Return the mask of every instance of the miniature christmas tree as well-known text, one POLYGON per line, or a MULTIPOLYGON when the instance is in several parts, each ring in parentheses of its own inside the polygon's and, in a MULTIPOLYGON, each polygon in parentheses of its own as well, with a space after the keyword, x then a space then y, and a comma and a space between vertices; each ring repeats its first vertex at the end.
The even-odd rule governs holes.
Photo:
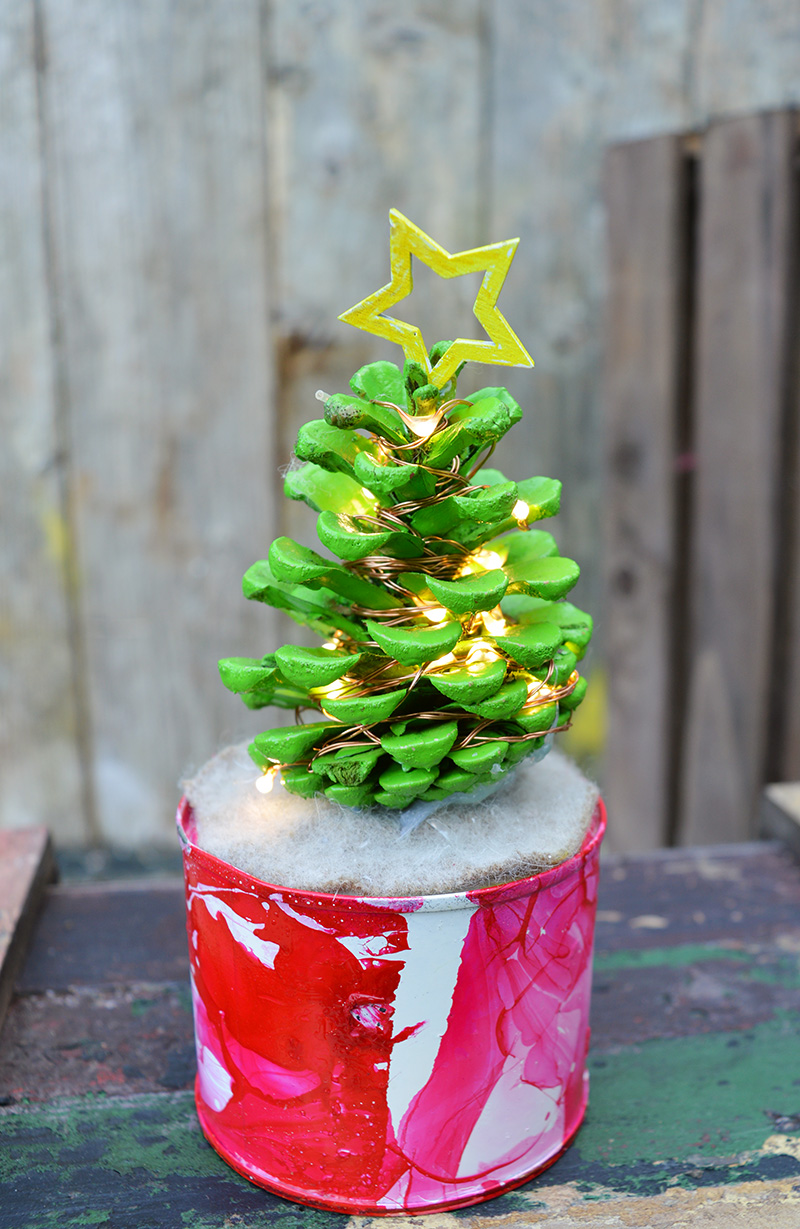
POLYGON ((455 386, 467 359, 530 366, 532 362, 495 305, 518 241, 511 241, 450 255, 394 210, 391 215, 392 282, 340 317, 401 345, 407 357, 403 369, 385 360, 362 367, 349 382, 354 395, 318 393, 325 415, 300 429, 295 452, 300 465, 287 474, 284 493, 317 511, 317 535, 335 560, 283 536, 272 543, 268 559, 251 566, 242 581, 245 597, 268 603, 324 637, 321 647, 285 645, 261 659, 229 658, 219 662, 223 683, 253 709, 271 704, 296 710, 298 724, 266 730, 249 747, 267 788, 278 770, 286 790, 307 797, 319 793, 347 806, 401 809, 495 786, 518 761, 544 748, 551 732, 565 729, 586 688, 576 668, 591 636, 591 618, 563 599, 579 577, 578 564, 560 556, 552 534, 529 526, 559 512, 560 482, 543 476, 511 483, 497 470, 483 467, 500 439, 523 415, 505 388, 487 387, 460 396, 455 386), (410 292, 412 254, 446 277, 485 270, 474 311, 490 340, 439 342, 427 352, 418 328, 382 314, 410 292), (308 709, 319 717, 304 723, 308 709))

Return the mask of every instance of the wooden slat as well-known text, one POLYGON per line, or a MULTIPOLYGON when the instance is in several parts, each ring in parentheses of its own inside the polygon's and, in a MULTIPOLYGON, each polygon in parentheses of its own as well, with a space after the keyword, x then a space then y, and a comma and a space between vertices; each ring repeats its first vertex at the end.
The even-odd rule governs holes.
MULTIPOLYGON (((786 780, 800 779, 800 500, 798 500, 798 510, 795 514, 798 524, 796 542, 789 561, 793 569, 794 579, 790 596, 791 605, 787 622, 786 639, 787 652, 782 678, 779 683, 785 690, 785 698, 777 761, 774 766, 776 773, 786 780)), ((796 472, 800 473, 800 464, 796 472)))
POLYGON ((787 371, 788 409, 784 424, 783 442, 785 450, 782 553, 779 565, 782 575, 779 592, 783 605, 777 623, 778 642, 773 682, 773 694, 779 728, 775 730, 774 743, 768 762, 768 775, 774 779, 791 782, 800 780, 800 280, 800 251, 794 251, 795 263, 792 273, 795 297, 794 314, 788 346, 790 361, 787 371))
POLYGON ((73 685, 69 605, 65 583, 72 543, 64 517, 62 490, 64 464, 54 387, 46 243, 42 214, 43 169, 41 165, 37 101, 34 5, 7 5, 0 12, 0 228, 0 432, 0 521, 3 531, 0 553, 0 693, 0 828, 45 822, 65 840, 85 840, 77 714, 73 685))
POLYGON ((258 728, 251 715, 219 685, 215 659, 226 654, 266 652, 272 642, 270 610, 245 603, 240 594, 240 576, 274 534, 269 323, 266 290, 266 208, 260 5, 254 0, 109 5, 102 0, 43 0, 44 122, 55 294, 61 341, 59 359, 69 437, 81 627, 79 667, 88 689, 94 781, 101 835, 126 844, 169 843, 180 771, 203 761, 226 735, 258 728))
MULTIPOLYGON (((475 158, 481 123, 480 65, 481 53, 481 0, 458 0, 436 8, 435 19, 409 5, 402 11, 371 0, 361 0, 344 7, 332 0, 316 4, 313 23, 302 5, 274 5, 267 38, 270 89, 273 247, 279 308, 280 408, 278 424, 280 464, 288 463, 300 424, 321 413, 312 396, 317 389, 346 392, 348 379, 359 366, 380 356, 402 365, 402 350, 336 321, 343 310, 389 281, 389 208, 395 205, 449 250, 460 250, 494 238, 481 230, 479 168, 475 158)), ((427 344, 470 328, 475 287, 471 278, 439 280, 415 263, 415 292, 398 314, 419 324, 427 344)), ((281 530, 316 546, 315 521, 300 505, 281 504, 281 530)), ((480 382, 487 368, 477 368, 471 378, 480 382)))
POLYGON ((690 950, 698 944, 715 943, 739 947, 751 941, 775 946, 779 936, 796 927, 797 911, 800 906, 800 871, 780 841, 758 841, 726 846, 662 849, 649 854, 607 857, 600 885, 596 939, 598 953, 639 952, 674 948, 690 950))
POLYGON ((156 985, 148 981, 109 987, 93 986, 90 991, 58 991, 17 997, 12 1003, 0 1041, 0 1104, 25 1100, 43 1102, 59 1098, 101 1093, 114 1096, 174 1091, 192 1086, 196 1071, 190 991, 188 985, 156 985))
MULTIPOLYGON (((562 510, 552 528, 562 552, 579 561, 582 574, 571 601, 598 616, 594 644, 585 663, 586 672, 602 668, 607 621, 599 616, 604 602, 605 579, 601 545, 604 431, 602 400, 603 212, 600 196, 602 151, 606 142, 646 132, 679 130, 687 113, 684 97, 674 86, 684 71, 687 41, 683 15, 665 23, 658 4, 624 6, 551 4, 544 7, 526 0, 505 0, 486 6, 490 15, 491 90, 486 185, 492 237, 521 236, 520 246, 500 303, 535 360, 534 371, 505 369, 497 374, 522 404, 526 417, 499 446, 493 460, 515 480, 536 473, 552 474, 563 482, 562 510)), ((602 718, 592 722, 590 700, 575 717, 598 756, 602 751, 602 718)))
POLYGON ((22 965, 45 885, 56 876, 55 865, 48 830, 42 826, 31 828, 0 831, 0 1030, 14 989, 17 974, 22 965))
POLYGON ((763 779, 773 644, 781 432, 785 393, 785 368, 793 227, 793 165, 796 123, 791 111, 712 123, 704 138, 701 162, 698 285, 695 533, 693 542, 690 700, 685 722, 684 774, 680 836, 687 843, 737 840, 755 831, 758 791, 763 779))
POLYGON ((181 879, 159 881, 135 881, 116 884, 58 885, 46 893, 45 906, 25 966, 18 980, 18 991, 26 994, 96 985, 119 986, 135 981, 158 983, 184 981, 187 975, 188 950, 185 923, 185 895, 181 879))
POLYGON ((609 685, 609 722, 605 784, 611 821, 610 836, 616 848, 634 851, 666 844, 669 833, 673 758, 671 713, 675 695, 673 628, 679 594, 677 580, 679 530, 676 473, 681 362, 683 341, 687 235, 687 171, 679 137, 665 136, 611 147, 605 159, 604 182, 608 224, 609 293, 606 330, 607 530, 605 637, 609 685))

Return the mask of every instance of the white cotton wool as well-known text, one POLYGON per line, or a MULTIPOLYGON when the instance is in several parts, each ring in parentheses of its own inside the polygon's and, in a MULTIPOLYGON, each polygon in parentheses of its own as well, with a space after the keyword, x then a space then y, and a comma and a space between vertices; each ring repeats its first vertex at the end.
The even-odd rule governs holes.
POLYGON ((302 799, 285 791, 278 781, 266 796, 255 788, 258 772, 243 744, 224 749, 182 786, 194 810, 200 847, 238 868, 269 883, 300 889, 385 897, 453 892, 515 880, 556 865, 577 851, 588 828, 599 795, 596 787, 562 754, 553 750, 539 763, 523 762, 488 801, 444 806, 408 835, 401 836, 395 814, 381 809, 352 810, 322 797, 302 799))

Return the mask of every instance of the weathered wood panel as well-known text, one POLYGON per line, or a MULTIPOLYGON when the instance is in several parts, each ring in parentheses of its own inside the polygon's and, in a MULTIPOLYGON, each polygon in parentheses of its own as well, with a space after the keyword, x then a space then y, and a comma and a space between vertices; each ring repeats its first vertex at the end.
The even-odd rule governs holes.
MULTIPOLYGON (((481 110, 481 0, 438 0, 423 6, 392 7, 374 0, 343 6, 329 0, 313 5, 275 5, 267 36, 273 178, 272 221, 280 341, 279 448, 282 463, 288 462, 299 425, 320 412, 313 399, 314 390, 343 391, 357 366, 381 356, 403 365, 402 350, 336 322, 343 310, 389 281, 388 212, 394 205, 453 252, 489 240, 479 205, 481 110)), ((472 334, 473 278, 440 281, 415 262, 416 289, 401 314, 419 324, 429 345, 443 337, 472 334)), ((315 545, 314 522, 301 505, 282 505, 282 529, 315 545)))
POLYGON ((185 896, 182 879, 144 880, 114 884, 58 885, 46 892, 45 906, 28 959, 17 983, 21 993, 42 993, 46 989, 64 990, 96 985, 122 986, 133 981, 183 982, 186 976, 188 953, 185 925, 185 896))
MULTIPOLYGON (((787 350, 787 402, 782 441, 784 460, 782 476, 782 528, 781 555, 778 561, 778 597, 781 604, 776 622, 776 651, 773 674, 773 702, 772 745, 768 748, 767 779, 789 782, 800 782, 800 237, 796 237, 793 268, 790 272, 794 294, 787 350)), ((800 178, 800 167, 795 167, 795 175, 800 178)), ((800 218, 794 223, 800 232, 800 218)))
POLYGON ((781 435, 786 391, 785 365, 792 262, 795 117, 790 111, 712 123, 704 137, 700 179, 697 370, 695 435, 697 460, 691 599, 691 669, 689 706, 685 723, 685 765, 680 822, 681 840, 687 843, 735 840, 755 832, 758 789, 763 779, 768 724, 776 590, 781 435))
MULTIPOLYGON (((788 650, 782 684, 786 690, 786 700, 783 712, 783 723, 778 750, 777 776, 782 780, 793 781, 800 779, 800 549, 796 544, 800 539, 798 534, 790 562, 794 571, 794 581, 790 594, 791 606, 787 623, 787 644, 788 650)), ((800 511, 795 517, 800 522, 800 511)))
POLYGON ((606 158, 604 182, 609 224, 609 291, 606 333, 607 514, 605 640, 611 718, 606 755, 606 790, 616 846, 630 851, 663 845, 671 824, 674 747, 673 711, 678 700, 675 654, 675 624, 682 595, 678 580, 681 563, 677 460, 686 345, 686 289, 688 250, 688 169, 680 138, 667 136, 613 147, 606 158))
POLYGON ((45 886, 56 874, 51 843, 46 827, 31 828, 0 831, 0 1030, 21 967, 45 886))
MULTIPOLYGON (((536 361, 534 372, 504 372, 504 379, 525 409, 526 418, 497 451, 497 461, 515 479, 535 472, 553 474, 564 482, 563 505, 554 529, 562 551, 580 562, 582 574, 573 599, 597 616, 595 643, 586 666, 602 661, 607 621, 600 616, 604 600, 604 570, 600 546, 603 491, 602 335, 606 258, 601 193, 603 148, 607 142, 635 136, 680 131, 687 122, 687 100, 682 76, 693 52, 686 5, 671 3, 668 16, 661 5, 550 3, 545 0, 506 0, 491 7, 491 100, 487 190, 492 234, 522 236, 517 263, 503 293, 504 309, 536 361)), ((591 736, 599 753, 602 734, 599 728, 591 736)))
POLYGON ((167 7, 156 0, 137 5, 47 0, 41 5, 44 57, 43 98, 52 235, 52 274, 61 341, 59 357, 68 425, 83 654, 91 714, 92 767, 101 835, 122 844, 169 840, 180 769, 205 759, 227 727, 244 722, 247 713, 218 685, 215 658, 270 645, 271 615, 238 597, 240 574, 274 533, 272 444, 269 411, 271 380, 265 244, 266 201, 260 7, 254 0, 198 5, 185 1, 167 7))
MULTIPOLYGON (((604 292, 600 163, 603 144, 626 137, 702 127, 708 117, 796 100, 800 42, 795 4, 665 3, 640 6, 515 0, 433 0, 422 5, 234 0, 228 3, 39 0, 9 7, 0 18, 0 103, 3 125, 0 248, 0 361, 6 449, 0 459, 2 681, 0 824, 47 822, 60 840, 168 841, 174 777, 221 741, 280 718, 279 712, 250 716, 216 681, 214 657, 271 647, 277 634, 268 609, 247 607, 238 596, 239 575, 275 534, 271 486, 319 387, 342 388, 355 366, 389 349, 334 321, 339 311, 387 279, 387 211, 396 204, 452 248, 519 233, 523 241, 501 305, 538 362, 535 372, 502 372, 528 413, 496 460, 513 477, 549 471, 565 480, 564 511, 556 527, 560 543, 584 568, 575 600, 601 615, 599 528, 601 504, 600 317, 604 292), (265 269, 276 283, 274 338, 266 301, 265 269), (268 407, 273 350, 282 394, 268 407)), ((473 330, 470 278, 437 286, 422 274, 411 311, 430 335, 473 330)), ((313 517, 283 504, 281 528, 314 542, 313 517)), ((781 752, 797 767, 800 715, 781 752)), ((791 693, 800 696, 800 665, 788 663, 791 693)), ((499 371, 476 367, 475 382, 495 382, 499 371)), ((596 642, 600 650, 609 621, 599 617, 596 642)))
POLYGON ((33 5, 9 5, 0 12, 0 304, 0 417, 3 445, 0 451, 0 521, 3 531, 0 572, 0 827, 50 823, 68 840, 89 839, 85 823, 78 719, 73 672, 73 643, 67 585, 70 562, 70 533, 64 517, 65 457, 55 389, 48 282, 48 258, 42 204, 45 170, 41 155, 38 115, 36 37, 33 5))
POLYGON ((492 7, 490 54, 491 103, 488 122, 488 164, 492 169, 483 186, 492 236, 521 236, 520 249, 501 298, 502 309, 535 360, 534 371, 503 370, 503 379, 523 408, 525 417, 500 445, 493 460, 514 481, 536 474, 552 474, 563 481, 562 511, 552 527, 562 552, 581 562, 581 578, 572 596, 579 606, 597 613, 601 595, 601 573, 598 547, 602 443, 600 430, 601 332, 594 322, 599 319, 603 257, 600 223, 601 144, 591 135, 604 83, 594 64, 604 35, 602 6, 553 5, 525 0, 512 0, 492 7), (580 81, 587 108, 578 110, 557 81, 580 81))

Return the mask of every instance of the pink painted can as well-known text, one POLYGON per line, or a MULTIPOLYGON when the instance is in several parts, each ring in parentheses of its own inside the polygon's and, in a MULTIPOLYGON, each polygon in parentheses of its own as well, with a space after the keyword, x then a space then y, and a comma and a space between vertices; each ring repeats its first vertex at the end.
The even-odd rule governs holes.
POLYGON ((579 853, 547 872, 505 885, 453 894, 395 899, 361 898, 281 888, 256 879, 198 848, 191 806, 183 799, 177 816, 184 857, 197 1060, 196 1101, 201 1127, 212 1146, 237 1172, 269 1190, 311 1206, 356 1214, 422 1213, 480 1202, 530 1179, 557 1159, 577 1132, 587 1104, 590 985, 599 849, 606 822, 601 801, 579 853))

